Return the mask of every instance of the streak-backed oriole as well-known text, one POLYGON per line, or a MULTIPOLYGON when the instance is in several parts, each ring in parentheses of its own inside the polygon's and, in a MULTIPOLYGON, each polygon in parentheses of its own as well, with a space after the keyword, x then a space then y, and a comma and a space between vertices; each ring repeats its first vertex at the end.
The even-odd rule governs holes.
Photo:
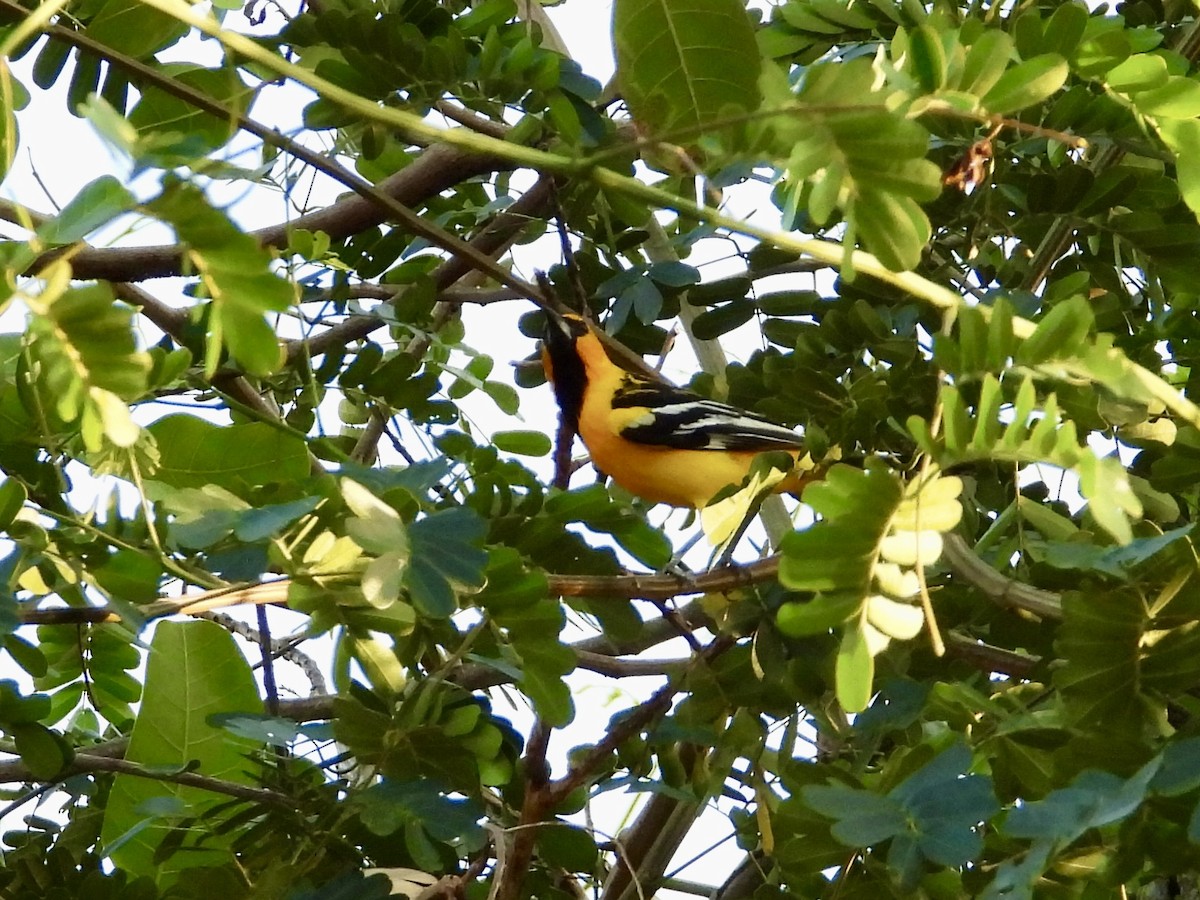
POLYGON ((701 509, 723 488, 743 482, 757 454, 770 450, 790 453, 796 466, 773 490, 795 493, 817 473, 800 435, 759 415, 708 399, 694 392, 627 371, 614 363, 590 325, 580 316, 548 313, 542 360, 565 420, 583 440, 596 467, 625 489, 645 500, 701 509))

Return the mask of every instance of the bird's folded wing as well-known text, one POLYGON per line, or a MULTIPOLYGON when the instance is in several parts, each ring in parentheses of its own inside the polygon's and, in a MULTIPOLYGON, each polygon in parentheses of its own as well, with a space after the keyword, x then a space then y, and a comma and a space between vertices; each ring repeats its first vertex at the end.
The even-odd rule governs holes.
POLYGON ((622 437, 638 443, 682 449, 752 451, 786 450, 803 447, 803 439, 800 435, 759 415, 708 399, 689 391, 669 385, 642 381, 638 379, 618 390, 613 399, 613 410, 624 409, 641 413, 628 419, 620 431, 622 437))

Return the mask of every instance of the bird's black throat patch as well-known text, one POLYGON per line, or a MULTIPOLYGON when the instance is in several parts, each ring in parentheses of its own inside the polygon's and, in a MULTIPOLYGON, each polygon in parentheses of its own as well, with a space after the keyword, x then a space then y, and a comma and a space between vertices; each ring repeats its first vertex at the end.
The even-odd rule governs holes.
POLYGON ((559 324, 549 321, 542 338, 552 369, 552 384, 563 419, 577 434, 586 385, 586 374, 584 365, 574 347, 575 337, 565 332, 559 324))

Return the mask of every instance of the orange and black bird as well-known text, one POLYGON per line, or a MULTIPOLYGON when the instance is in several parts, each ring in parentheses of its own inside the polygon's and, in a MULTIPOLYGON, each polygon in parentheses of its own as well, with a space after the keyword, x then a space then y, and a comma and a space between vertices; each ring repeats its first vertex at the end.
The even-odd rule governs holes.
POLYGON ((796 466, 773 490, 795 493, 819 474, 799 434, 760 415, 719 402, 665 382, 630 372, 615 363, 588 322, 574 314, 561 315, 547 311, 542 361, 566 423, 582 438, 596 467, 629 492, 648 501, 682 507, 702 508, 725 487, 742 483, 758 453, 783 450, 792 456, 796 466))

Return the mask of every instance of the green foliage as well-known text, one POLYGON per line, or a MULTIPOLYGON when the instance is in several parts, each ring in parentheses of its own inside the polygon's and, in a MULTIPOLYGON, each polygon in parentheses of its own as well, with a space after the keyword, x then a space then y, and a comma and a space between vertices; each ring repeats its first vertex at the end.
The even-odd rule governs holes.
POLYGON ((92 286, 44 293, 30 307, 35 317, 30 324, 29 364, 38 368, 40 376, 28 389, 32 395, 26 402, 40 414, 64 425, 78 423, 79 433, 88 450, 100 450, 106 441, 124 449, 136 443, 140 430, 130 417, 125 403, 144 394, 150 362, 147 354, 139 350, 130 329, 134 311, 115 305, 110 287, 98 284, 92 286))
POLYGON ((871 696, 875 657, 894 639, 909 640, 919 633, 925 621, 921 608, 913 603, 922 589, 916 570, 935 564, 942 553, 942 533, 952 530, 961 518, 959 478, 920 477, 907 487, 885 470, 870 466, 863 471, 835 465, 822 480, 805 491, 805 500, 824 519, 807 530, 791 532, 781 544, 780 584, 786 588, 815 595, 807 601, 788 601, 777 613, 779 631, 790 637, 813 635, 845 623, 836 674, 838 699, 849 711, 865 710, 871 696))
POLYGON ((956 868, 974 860, 982 849, 982 838, 977 824, 990 818, 998 809, 988 778, 966 773, 972 758, 966 745, 956 742, 884 795, 840 785, 823 786, 811 785, 802 792, 804 803, 814 810, 837 821, 831 828, 832 835, 847 846, 863 848, 891 841, 886 865, 896 872, 903 887, 912 890, 920 879, 923 861, 956 868))
MULTIPOLYGON (((0 894, 124 899, 382 897, 431 890, 473 897, 625 900, 662 891, 667 861, 703 832, 736 834, 711 857, 736 876, 703 889, 717 898, 1169 896, 1200 871, 1200 591, 1194 533, 1200 501, 1200 336, 1195 268, 1200 249, 1200 28, 1180 4, 925 4, 915 0, 617 1, 611 28, 616 76, 570 59, 574 7, 492 0, 327 0, 319 4, 189 6, 168 0, 86 0, 9 10, 0 80, 6 232, 0 305, 13 311, 0 343, 0 645, 10 668, 0 686, 0 744, 11 789, 0 894), (710 396, 797 429, 816 468, 790 526, 773 499, 763 506, 777 559, 754 523, 724 570, 690 544, 696 518, 663 512, 595 477, 556 423, 534 345, 544 323, 522 278, 541 267, 560 302, 591 314, 613 342, 710 396), (17 126, 64 103, 115 152, 72 155, 67 173, 17 126), (156 622, 181 610, 215 620, 156 622)), ((677 877, 713 880, 712 860, 677 877)))
POLYGON ((294 299, 293 287, 268 270, 269 258, 253 238, 240 232, 223 213, 209 205, 199 190, 189 184, 166 182, 162 194, 148 206, 149 212, 170 224, 187 248, 189 267, 200 276, 204 291, 212 302, 207 311, 207 329, 210 341, 205 358, 206 373, 214 373, 226 346, 236 362, 253 374, 264 375, 279 367, 279 350, 275 332, 264 318, 264 313, 285 311, 294 299))
POLYGON ((701 130, 720 124, 724 118, 756 110, 759 100, 758 81, 759 65, 754 46, 754 33, 743 4, 734 0, 705 0, 687 5, 631 0, 619 0, 614 4, 613 37, 621 88, 634 116, 649 133, 679 143, 690 143, 701 130))
POLYGON ((153 474, 155 480, 174 488, 200 488, 210 484, 232 490, 247 486, 257 486, 302 478, 308 473, 308 459, 303 439, 259 422, 220 427, 197 417, 185 415, 168 415, 147 428, 156 441, 160 461, 153 474))
MULTIPOLYGON (((233 740, 207 720, 218 713, 253 712, 261 702, 248 665, 229 634, 211 622, 196 621, 183 623, 163 622, 157 627, 147 663, 144 695, 125 758, 147 769, 178 772, 195 770, 202 774, 242 784, 253 782, 246 756, 253 744, 233 740)), ((215 799, 208 791, 123 773, 114 780, 106 809, 101 838, 107 854, 124 870, 139 875, 152 875, 160 885, 173 883, 183 869, 220 863, 232 836, 190 842, 186 852, 174 852, 165 863, 155 857, 174 827, 182 827, 184 820, 198 818, 213 808, 215 799)))

